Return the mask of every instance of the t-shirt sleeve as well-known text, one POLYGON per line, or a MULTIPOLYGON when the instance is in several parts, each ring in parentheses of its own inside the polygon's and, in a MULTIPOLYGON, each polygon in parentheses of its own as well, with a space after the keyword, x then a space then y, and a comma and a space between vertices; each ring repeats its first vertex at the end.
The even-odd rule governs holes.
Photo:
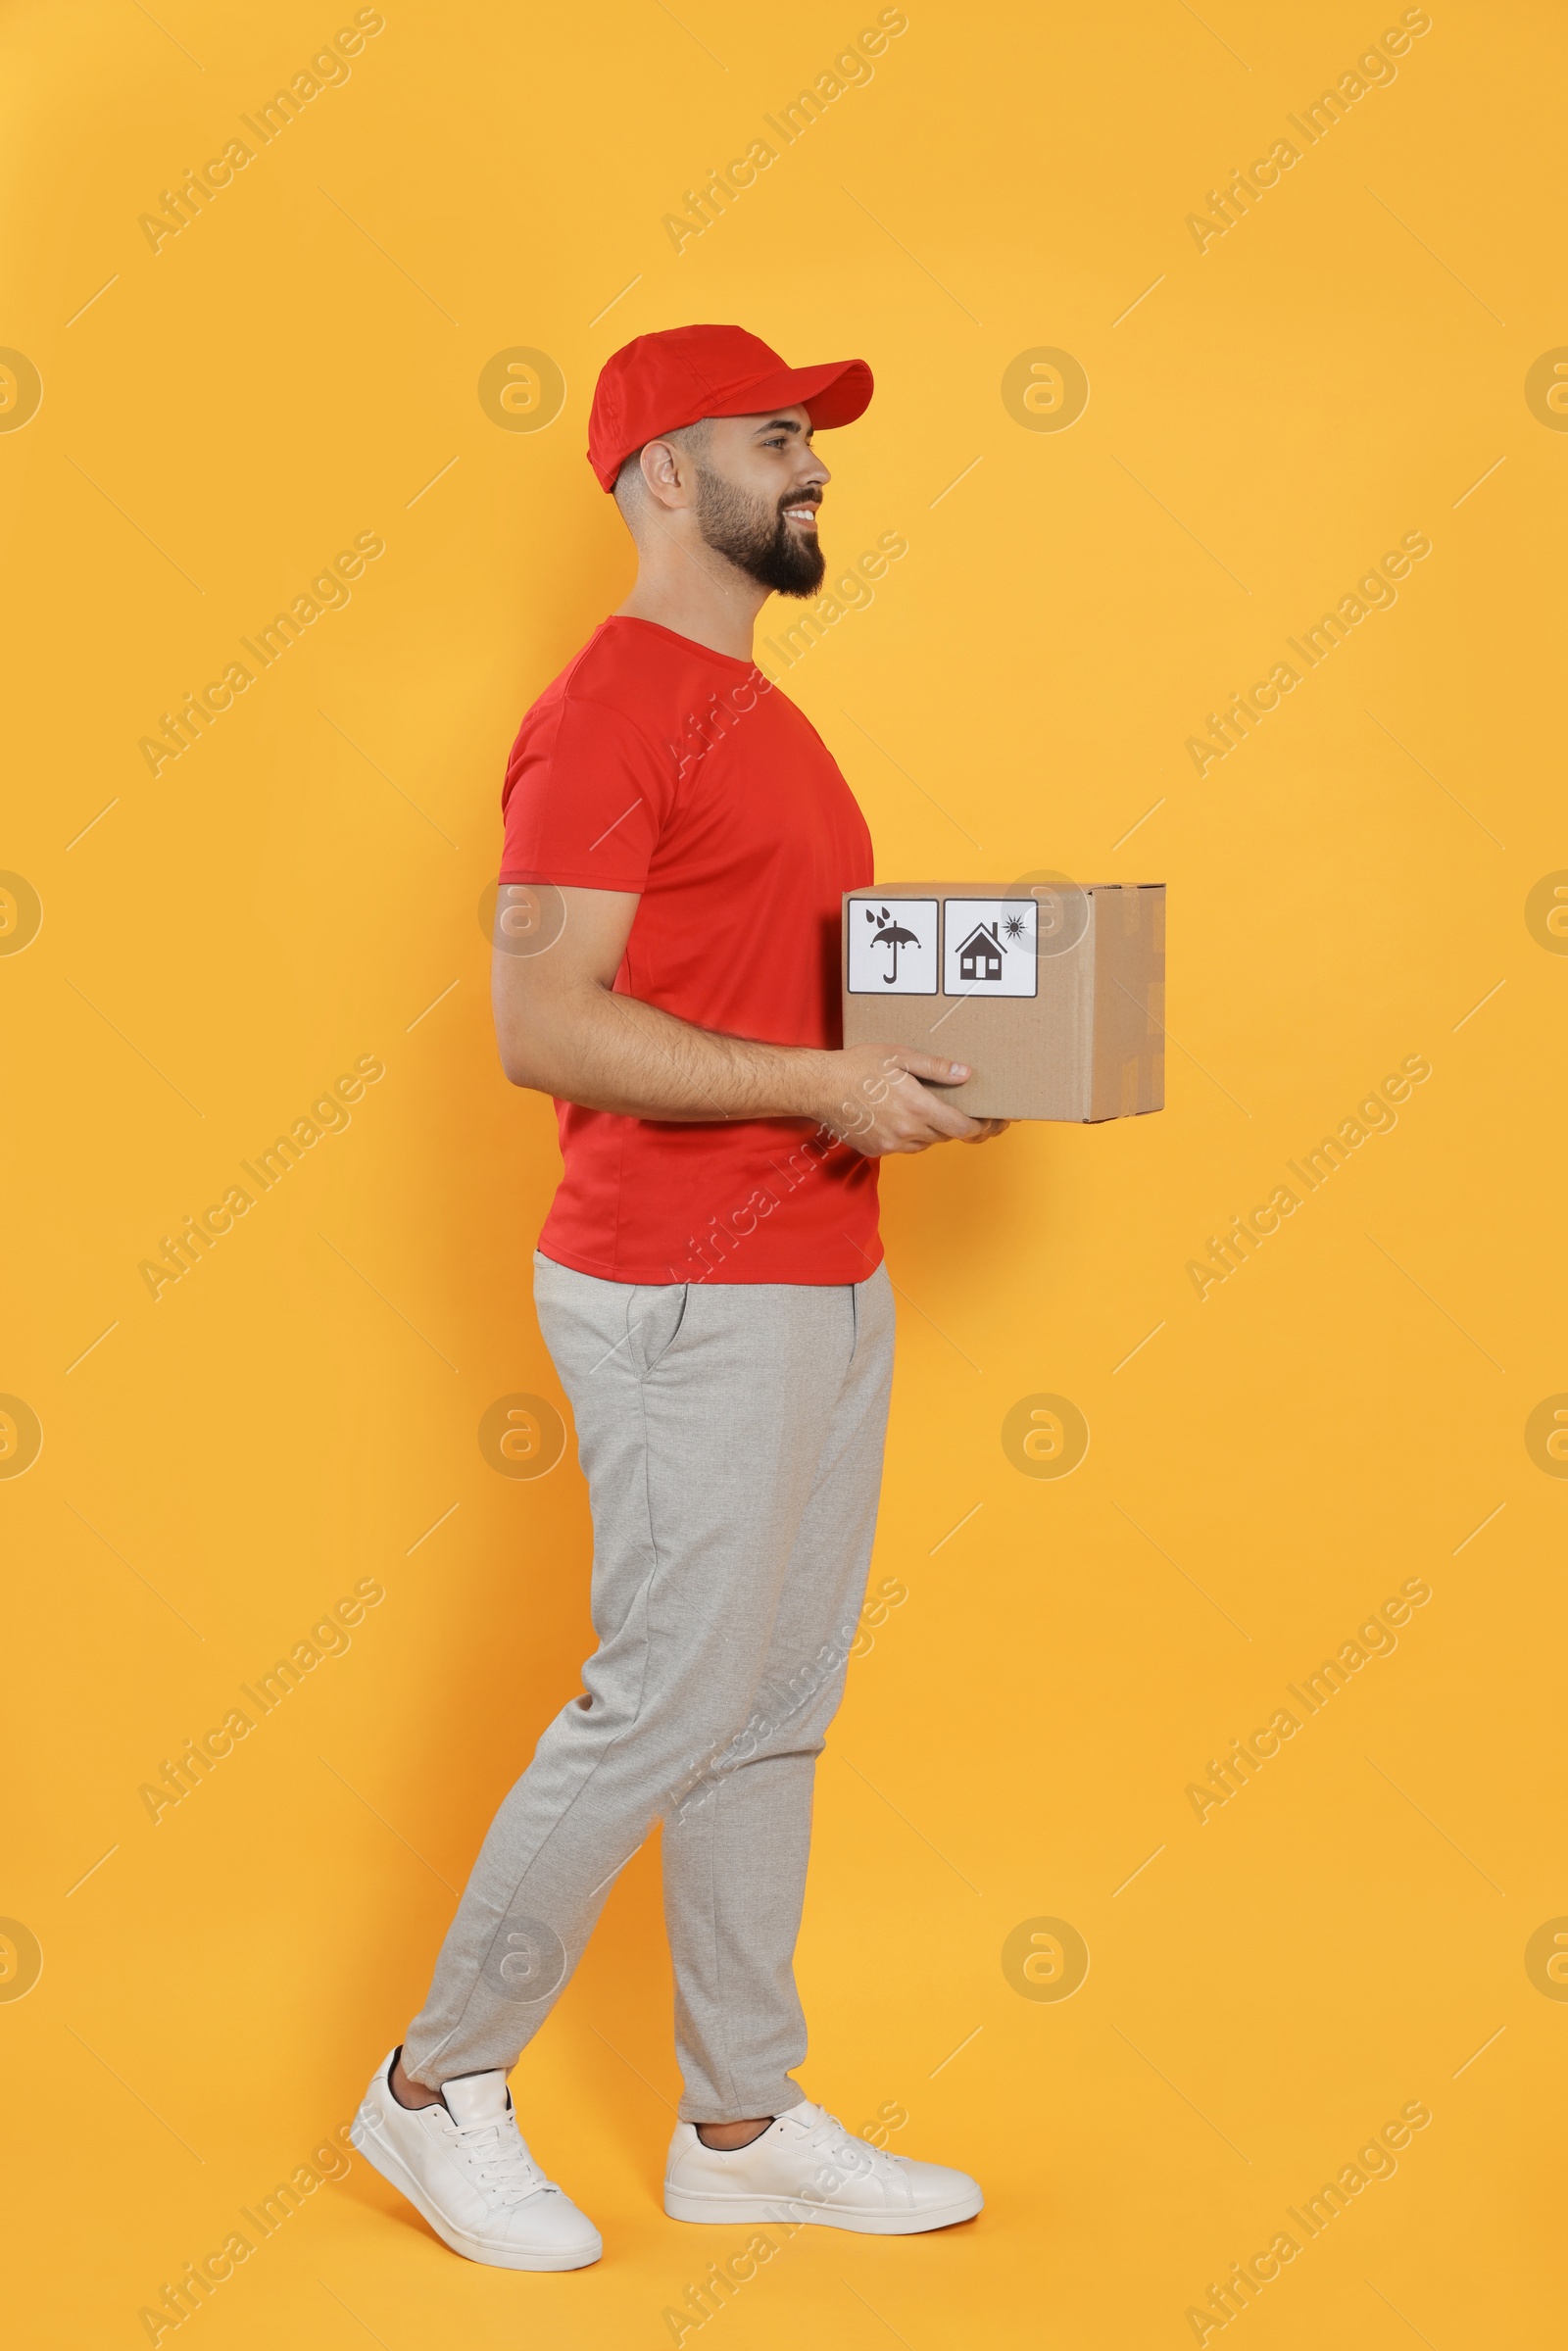
POLYGON ((606 705, 566 695, 548 709, 529 711, 513 750, 503 793, 505 842, 499 880, 642 892, 650 861, 674 798, 675 761, 660 759, 653 744, 629 718, 606 705))

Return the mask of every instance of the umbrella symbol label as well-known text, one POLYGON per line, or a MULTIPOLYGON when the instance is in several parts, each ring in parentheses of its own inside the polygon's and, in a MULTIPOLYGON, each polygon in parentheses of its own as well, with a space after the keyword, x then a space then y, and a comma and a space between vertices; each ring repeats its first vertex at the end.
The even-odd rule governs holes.
POLYGON ((866 898, 849 902, 848 987, 851 994, 936 995, 938 901, 866 898))

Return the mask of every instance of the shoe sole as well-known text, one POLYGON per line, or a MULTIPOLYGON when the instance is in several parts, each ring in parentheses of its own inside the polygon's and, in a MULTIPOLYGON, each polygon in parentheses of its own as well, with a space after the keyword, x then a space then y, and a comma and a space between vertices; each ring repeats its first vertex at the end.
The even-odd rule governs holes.
POLYGON ((979 2190, 943 2205, 916 2212, 862 2213, 837 2208, 816 2199, 767 2198, 731 2198, 673 2188, 666 2184, 663 2199, 666 2216, 679 2221, 714 2225, 743 2223, 824 2226, 858 2233, 889 2236, 923 2232, 968 2221, 980 2214, 985 2199, 979 2190))
POLYGON ((492 2244, 454 2226, 438 2212, 395 2150, 357 2117, 350 2130, 350 2141, 372 2167, 408 2200, 448 2247, 475 2263, 520 2272, 564 2272, 589 2266, 602 2256, 603 2240, 596 2233, 592 2250, 533 2254, 509 2246, 492 2244))

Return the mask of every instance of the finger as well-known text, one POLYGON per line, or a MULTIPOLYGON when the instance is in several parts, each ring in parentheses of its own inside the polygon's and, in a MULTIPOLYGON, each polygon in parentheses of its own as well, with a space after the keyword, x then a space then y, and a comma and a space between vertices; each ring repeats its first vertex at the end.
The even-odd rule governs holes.
POLYGON ((936 1084, 955 1085, 964 1083, 972 1073, 970 1065, 944 1057, 900 1048, 894 1049, 889 1057, 894 1063, 915 1077, 936 1084))
POLYGON ((984 1138, 985 1124, 971 1119, 952 1105, 932 1096, 923 1106, 922 1126, 929 1141, 942 1139, 971 1141, 984 1138))

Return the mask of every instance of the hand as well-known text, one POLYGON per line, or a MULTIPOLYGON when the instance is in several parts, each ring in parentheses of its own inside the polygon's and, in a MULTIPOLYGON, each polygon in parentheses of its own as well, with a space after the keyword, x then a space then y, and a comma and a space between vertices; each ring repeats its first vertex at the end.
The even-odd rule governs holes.
POLYGON ((820 1120, 864 1156, 918 1152, 944 1140, 984 1141, 1004 1130, 1005 1121, 970 1119, 930 1088, 964 1083, 971 1073, 968 1065, 891 1045, 870 1043, 824 1054, 824 1087, 817 1106, 820 1120))

